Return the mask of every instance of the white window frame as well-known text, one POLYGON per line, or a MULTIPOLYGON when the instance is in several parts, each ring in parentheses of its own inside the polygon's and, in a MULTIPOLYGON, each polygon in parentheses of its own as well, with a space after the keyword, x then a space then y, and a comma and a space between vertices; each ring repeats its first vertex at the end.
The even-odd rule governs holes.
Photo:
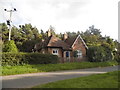
POLYGON ((82 51, 81 50, 77 50, 77 55, 78 59, 80 57, 82 57, 82 51))
POLYGON ((54 55, 58 55, 58 49, 52 49, 52 54, 54 55), (54 54, 54 52, 55 52, 55 53, 54 54))

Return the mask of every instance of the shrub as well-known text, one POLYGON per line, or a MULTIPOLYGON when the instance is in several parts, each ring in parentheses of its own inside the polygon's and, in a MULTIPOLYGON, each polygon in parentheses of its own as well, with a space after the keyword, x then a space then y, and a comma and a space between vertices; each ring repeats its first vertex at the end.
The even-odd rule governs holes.
POLYGON ((114 51, 114 60, 115 60, 120 63, 120 52, 116 51, 114 51))
POLYGON ((111 51, 110 50, 105 48, 101 46, 93 46, 89 47, 89 48, 87 52, 87 54, 89 61, 94 62, 99 62, 112 60, 112 56, 113 58, 111 51))
POLYGON ((26 57, 30 65, 31 64, 46 64, 53 63, 53 64, 58 62, 58 57, 56 55, 48 54, 32 53, 28 53, 30 54, 26 54, 26 57))
POLYGON ((3 67, 5 65, 11 65, 12 66, 17 65, 32 64, 44 64, 53 63, 57 63, 58 61, 58 57, 55 55, 47 54, 33 53, 11 53, 5 52, 7 53, 2 53, 2 63, 3 67))
POLYGON ((16 46, 14 41, 12 40, 5 42, 3 49, 3 52, 18 52, 18 50, 16 46))

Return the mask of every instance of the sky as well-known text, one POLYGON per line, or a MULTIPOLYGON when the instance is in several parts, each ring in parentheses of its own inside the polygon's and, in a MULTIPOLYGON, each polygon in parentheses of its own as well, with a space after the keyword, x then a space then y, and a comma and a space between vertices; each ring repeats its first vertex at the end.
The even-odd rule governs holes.
POLYGON ((90 28, 88 27, 93 25, 96 27, 94 28, 100 29, 101 33, 104 37, 106 35, 116 40, 118 40, 118 1, 120 0, 0 0, 0 23, 2 22, 6 22, 7 19, 9 19, 9 13, 4 11, 4 9, 10 10, 11 9, 16 8, 17 10, 17 11, 12 13, 12 21, 13 25, 17 26, 19 25, 23 25, 26 23, 30 23, 34 26, 38 28, 40 30, 47 31, 51 24, 55 29, 55 32, 58 33, 64 33, 69 31, 71 32, 84 31, 82 32, 87 31, 85 30, 90 28))

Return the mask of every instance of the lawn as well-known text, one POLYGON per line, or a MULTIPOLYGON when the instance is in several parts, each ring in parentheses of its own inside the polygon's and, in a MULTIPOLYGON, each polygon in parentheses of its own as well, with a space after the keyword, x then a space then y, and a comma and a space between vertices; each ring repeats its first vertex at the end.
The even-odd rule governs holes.
MULTIPOLYGON (((33 87, 34 88, 118 88, 118 71, 113 71, 115 72, 111 72, 103 74, 99 74, 93 75, 82 77, 70 79, 59 81, 54 82, 41 85, 33 87)), ((120 71, 119 72, 120 74, 120 71)), ((119 83, 120 85, 120 82, 119 83)))
POLYGON ((67 63, 59 64, 61 63, 57 64, 45 64, 31 65, 16 66, 3 66, 2 69, 2 73, 3 77, 5 75, 10 75, 21 74, 30 73, 45 72, 56 71, 65 70, 80 69, 89 68, 98 67, 102 67, 109 66, 118 65, 118 63, 114 61, 110 62, 81 62, 67 63))

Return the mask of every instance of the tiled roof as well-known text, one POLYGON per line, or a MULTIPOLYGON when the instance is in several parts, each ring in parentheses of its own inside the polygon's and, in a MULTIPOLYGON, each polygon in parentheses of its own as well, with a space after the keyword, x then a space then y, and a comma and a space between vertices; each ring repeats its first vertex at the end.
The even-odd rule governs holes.
POLYGON ((72 36, 67 38, 65 41, 69 46, 70 44, 70 48, 72 46, 77 37, 77 34, 76 36, 72 36))
MULTIPOLYGON (((47 37, 47 38, 46 37, 44 41, 36 45, 37 49, 47 48, 46 47, 56 47, 56 48, 61 48, 65 50, 71 50, 71 48, 74 42, 74 43, 78 36, 77 35, 76 36, 72 36, 67 38, 66 40, 62 40, 55 36, 57 36, 51 35, 50 37, 47 37)), ((83 41, 83 40, 82 40, 83 41)), ((83 43, 84 43, 84 42, 83 43)))
POLYGON ((53 35, 49 41, 49 42, 47 46, 50 47, 61 47, 63 49, 67 49, 68 50, 70 46, 68 44, 61 40, 57 37, 53 35))

